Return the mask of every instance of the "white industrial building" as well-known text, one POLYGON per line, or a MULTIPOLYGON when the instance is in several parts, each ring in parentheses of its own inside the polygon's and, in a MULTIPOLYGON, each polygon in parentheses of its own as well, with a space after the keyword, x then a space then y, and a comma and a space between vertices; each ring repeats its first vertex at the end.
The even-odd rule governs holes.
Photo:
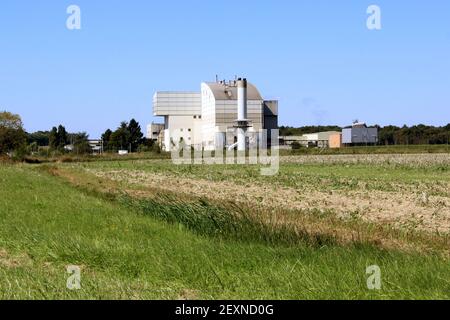
POLYGON ((200 92, 155 92, 153 99, 153 112, 154 116, 164 117, 164 124, 149 124, 147 136, 158 141, 164 150, 169 151, 183 143, 196 149, 214 150, 218 145, 228 147, 240 144, 240 151, 246 145, 244 135, 248 137, 253 133, 259 133, 263 129, 278 129, 278 101, 272 100, 264 100, 256 87, 245 79, 238 79, 231 81, 202 82, 200 92))

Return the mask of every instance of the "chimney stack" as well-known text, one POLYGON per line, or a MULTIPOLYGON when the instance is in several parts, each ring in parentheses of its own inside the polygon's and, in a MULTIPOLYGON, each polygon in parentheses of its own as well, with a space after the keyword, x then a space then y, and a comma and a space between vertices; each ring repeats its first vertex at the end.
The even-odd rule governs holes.
POLYGON ((237 83, 238 114, 237 125, 238 150, 239 151, 246 151, 246 133, 248 128, 247 109, 247 79, 238 78, 237 83))

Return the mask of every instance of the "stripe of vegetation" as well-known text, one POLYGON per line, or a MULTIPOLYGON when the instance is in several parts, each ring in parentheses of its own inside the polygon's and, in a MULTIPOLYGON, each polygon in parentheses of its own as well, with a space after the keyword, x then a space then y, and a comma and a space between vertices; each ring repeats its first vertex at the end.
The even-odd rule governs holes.
POLYGON ((198 234, 202 235, 248 242, 257 242, 267 244, 289 245, 304 244, 312 246, 335 245, 336 241, 330 235, 312 235, 304 231, 295 230, 284 225, 275 227, 257 220, 245 209, 236 205, 231 203, 224 207, 212 204, 203 199, 196 202, 186 202, 175 199, 175 196, 167 194, 161 194, 154 198, 150 199, 136 199, 126 196, 120 197, 119 201, 129 207, 139 210, 145 214, 173 224, 179 224, 198 234))

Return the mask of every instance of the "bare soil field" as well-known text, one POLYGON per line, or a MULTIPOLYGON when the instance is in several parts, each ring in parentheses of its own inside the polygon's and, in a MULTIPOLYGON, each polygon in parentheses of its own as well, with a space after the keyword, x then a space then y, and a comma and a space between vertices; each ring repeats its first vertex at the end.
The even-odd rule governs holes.
POLYGON ((432 165, 444 165, 448 166, 450 163, 450 154, 446 153, 436 154, 365 154, 343 155, 309 155, 287 156, 281 157, 281 163, 293 163, 304 164, 308 163, 325 164, 361 164, 384 165, 388 164, 393 165, 404 165, 414 167, 426 167, 432 165))
POLYGON ((110 165, 88 166, 84 170, 99 177, 110 179, 129 186, 139 187, 140 193, 145 193, 145 188, 164 190, 213 200, 230 201, 260 207, 307 211, 312 209, 333 213, 343 219, 357 219, 404 229, 415 229, 429 232, 446 234, 450 232, 450 181, 449 172, 450 154, 422 154, 418 155, 322 155, 281 157, 280 175, 272 178, 263 178, 256 176, 257 169, 252 171, 245 167, 235 166, 175 166, 167 161, 137 161, 118 168, 110 165))
POLYGON ((308 191, 287 187, 254 185, 245 185, 224 181, 218 182, 202 179, 193 180, 188 178, 180 178, 168 175, 138 171, 121 170, 104 172, 100 171, 92 171, 96 176, 138 185, 192 195, 214 200, 231 200, 242 203, 268 207, 307 210, 314 208, 322 210, 332 210, 342 218, 353 218, 358 217, 371 222, 382 223, 407 228, 412 227, 424 230, 444 233, 450 231, 450 201, 448 197, 440 196, 429 196, 425 193, 421 194, 410 192, 356 191, 332 191, 322 192, 314 190, 308 191))

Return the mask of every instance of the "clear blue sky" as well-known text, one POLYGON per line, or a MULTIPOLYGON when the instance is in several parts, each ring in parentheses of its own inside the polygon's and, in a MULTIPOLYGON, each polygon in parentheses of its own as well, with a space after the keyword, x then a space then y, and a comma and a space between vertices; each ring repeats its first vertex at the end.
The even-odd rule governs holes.
POLYGON ((232 78, 236 75, 244 76, 257 85, 264 97, 280 99, 280 124, 293 126, 327 124, 347 125, 354 119, 382 125, 424 124, 443 125, 450 122, 450 1, 446 0, 382 0, 297 0, 293 1, 231 0, 154 1, 70 0, 0 0, 0 108, 21 114, 27 131, 46 130, 61 123, 71 131, 87 131, 93 139, 107 128, 116 128, 121 120, 137 119, 143 126, 152 121, 152 94, 158 90, 199 90, 200 82, 214 79, 217 73, 222 78, 232 78), (66 8, 72 4, 79 5, 82 13, 82 30, 72 32, 66 28, 66 8), (382 12, 382 31, 369 31, 366 27, 367 7, 372 4, 380 5, 382 12))

